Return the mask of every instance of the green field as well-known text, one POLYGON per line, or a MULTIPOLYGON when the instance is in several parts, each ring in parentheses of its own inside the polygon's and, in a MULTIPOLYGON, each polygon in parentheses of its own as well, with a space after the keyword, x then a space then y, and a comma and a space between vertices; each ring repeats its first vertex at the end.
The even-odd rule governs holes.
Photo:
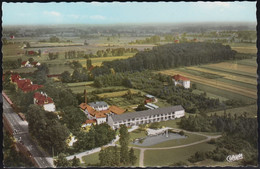
POLYGON ((215 146, 207 143, 201 143, 193 146, 191 146, 180 148, 164 150, 146 150, 144 153, 144 165, 147 166, 168 166, 177 162, 183 161, 181 162, 187 162, 188 158, 198 151, 204 151, 202 152, 214 150, 215 146))
MULTIPOLYGON (((84 156, 83 155, 82 159, 85 163, 85 166, 88 166, 90 164, 95 164, 99 163, 99 152, 95 153, 94 153, 90 155, 84 156)), ((137 167, 139 166, 139 162, 140 150, 136 149, 134 149, 134 154, 136 155, 137 159, 135 166, 137 167)))
MULTIPOLYGON (((207 92, 206 91, 207 96, 207 97, 215 99, 219 99, 220 101, 224 101, 229 100, 227 98, 214 94, 207 92)), ((196 89, 192 91, 194 94, 203 94, 205 91, 196 89)))
MULTIPOLYGON (((237 116, 243 115, 245 111, 246 112, 248 113, 247 116, 250 117, 256 118, 257 116, 257 105, 255 104, 253 105, 251 105, 243 107, 228 109, 226 111, 227 115, 229 113, 232 115, 237 114, 237 116)), ((208 115, 212 115, 210 114, 214 115, 216 113, 218 115, 224 115, 224 111, 215 111, 217 112, 212 112, 208 113, 208 115)))
MULTIPOLYGON (((98 94, 96 95, 102 98, 107 98, 116 97, 120 97, 126 94, 127 94, 128 90, 123 90, 125 91, 111 92, 98 94)), ((143 96, 144 94, 145 93, 140 91, 141 90, 132 89, 128 89, 130 90, 132 94, 136 94, 139 92, 139 90, 143 96)))
POLYGON ((211 93, 215 95, 221 96, 221 97, 229 99, 233 99, 242 101, 247 104, 251 104, 256 103, 256 100, 252 98, 247 97, 236 93, 234 93, 231 91, 221 90, 217 88, 202 84, 198 83, 196 83, 197 87, 198 90, 199 88, 199 90, 211 93))
POLYGON ((93 84, 93 81, 88 81, 90 82, 84 82, 70 83, 66 83, 69 87, 73 87, 82 86, 88 86, 93 84))

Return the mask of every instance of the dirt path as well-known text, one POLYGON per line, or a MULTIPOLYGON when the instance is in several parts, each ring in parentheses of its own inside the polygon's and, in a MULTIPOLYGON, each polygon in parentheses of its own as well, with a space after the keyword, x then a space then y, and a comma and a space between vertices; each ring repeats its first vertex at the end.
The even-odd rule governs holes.
MULTIPOLYGON (((180 148, 191 146, 205 142, 212 140, 210 139, 215 139, 221 137, 221 135, 211 136, 206 135, 201 133, 186 131, 187 130, 181 130, 184 131, 186 133, 190 133, 199 135, 207 137, 206 139, 191 143, 182 145, 169 147, 153 148, 146 148, 136 147, 132 147, 135 149, 139 149, 140 151, 139 163, 139 167, 145 167, 144 164, 144 154, 145 150, 164 150, 180 148)), ((177 132, 181 131, 180 129, 172 128, 170 128, 176 131, 177 132)))

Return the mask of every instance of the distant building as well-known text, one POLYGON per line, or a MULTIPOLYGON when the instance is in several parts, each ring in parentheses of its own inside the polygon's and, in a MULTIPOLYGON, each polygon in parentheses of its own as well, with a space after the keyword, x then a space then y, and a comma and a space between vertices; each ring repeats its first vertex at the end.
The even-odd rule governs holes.
POLYGON ((24 61, 21 63, 21 67, 33 67, 30 63, 29 61, 24 61))
POLYGON ((187 78, 178 74, 173 76, 172 75, 172 79, 176 87, 178 85, 182 86, 187 89, 190 88, 190 79, 187 78))
POLYGON ((42 85, 33 84, 30 79, 28 79, 20 78, 22 77, 18 74, 12 74, 11 77, 11 82, 15 83, 17 87, 18 88, 22 90, 22 91, 26 93, 27 92, 35 91, 36 90, 44 86, 42 85))
POLYGON ((42 64, 39 62, 32 62, 32 65, 35 67, 40 66, 42 64))
POLYGON ((45 111, 54 112, 56 110, 55 107, 54 103, 52 98, 48 97, 46 93, 40 92, 41 93, 37 92, 34 95, 34 104, 36 104, 40 106, 44 106, 43 107, 45 111))
POLYGON ((114 115, 108 116, 108 125, 110 125, 113 129, 117 129, 118 128, 123 124, 127 126, 133 126, 142 124, 146 124, 156 122, 171 120, 177 118, 179 118, 185 116, 185 112, 184 108, 180 105, 176 106, 174 106, 149 110, 135 112, 125 113, 121 115, 114 115))

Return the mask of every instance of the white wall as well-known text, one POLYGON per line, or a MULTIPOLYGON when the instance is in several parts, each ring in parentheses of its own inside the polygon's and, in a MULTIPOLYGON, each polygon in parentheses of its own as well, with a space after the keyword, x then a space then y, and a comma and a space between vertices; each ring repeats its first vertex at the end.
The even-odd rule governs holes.
POLYGON ((54 103, 50 103, 48 104, 44 104, 44 106, 43 106, 45 111, 54 112, 56 110, 55 107, 54 103))
POLYGON ((183 81, 183 84, 184 88, 190 88, 190 81, 183 81))
POLYGON ((181 111, 176 111, 175 114, 175 118, 179 118, 185 116, 185 114, 184 110, 179 110, 181 111))
POLYGON ((104 118, 97 118, 96 121, 97 119, 97 123, 98 125, 106 122, 106 117, 104 118))

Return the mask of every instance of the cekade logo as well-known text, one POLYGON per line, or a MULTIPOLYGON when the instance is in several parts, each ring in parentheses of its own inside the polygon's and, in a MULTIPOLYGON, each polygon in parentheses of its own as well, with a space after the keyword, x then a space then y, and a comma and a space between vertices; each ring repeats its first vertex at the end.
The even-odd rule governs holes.
POLYGON ((235 155, 231 155, 227 156, 226 160, 229 162, 231 162, 243 159, 243 154, 242 153, 235 155))

